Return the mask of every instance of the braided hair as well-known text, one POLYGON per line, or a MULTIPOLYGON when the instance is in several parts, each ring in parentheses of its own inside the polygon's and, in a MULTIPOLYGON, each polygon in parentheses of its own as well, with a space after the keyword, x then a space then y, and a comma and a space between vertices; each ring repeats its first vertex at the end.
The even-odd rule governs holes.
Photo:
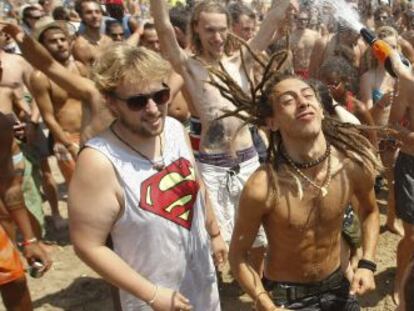
MULTIPOLYGON (((276 85, 285 80, 291 78, 302 80, 303 79, 291 73, 290 69, 285 66, 289 53, 288 49, 277 52, 265 60, 262 54, 255 54, 243 40, 240 49, 242 66, 249 81, 249 93, 245 92, 230 75, 221 64, 217 67, 208 67, 210 78, 209 83, 219 89, 221 95, 234 104, 236 110, 226 110, 219 119, 230 117, 237 117, 246 123, 258 126, 265 126, 265 119, 273 116, 274 89, 276 85), (244 52, 249 53, 252 58, 259 64, 263 71, 262 79, 255 84, 249 77, 244 59, 244 52)), ((381 164, 374 148, 369 141, 363 134, 365 127, 347 123, 342 123, 326 115, 322 121, 322 130, 327 141, 339 151, 373 175, 377 174, 382 168, 381 164)), ((280 147, 282 140, 279 130, 270 132, 269 145, 267 152, 267 160, 265 164, 271 188, 271 197, 276 200, 279 196, 277 174, 283 162, 280 147)), ((317 87, 311 82, 305 82, 313 89, 320 103, 320 98, 317 87)))

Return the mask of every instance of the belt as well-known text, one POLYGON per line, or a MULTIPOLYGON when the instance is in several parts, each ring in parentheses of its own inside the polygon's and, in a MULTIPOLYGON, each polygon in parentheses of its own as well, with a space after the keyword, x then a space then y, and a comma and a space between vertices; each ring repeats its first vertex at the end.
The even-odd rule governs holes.
POLYGON ((270 280, 264 279, 264 283, 265 287, 268 291, 272 299, 276 301, 285 301, 289 302, 304 298, 310 296, 317 296, 340 287, 344 280, 344 276, 342 272, 338 269, 333 273, 325 279, 319 282, 307 283, 308 284, 275 282, 270 280))
POLYGON ((253 145, 252 147, 236 152, 236 158, 235 158, 228 154, 224 153, 209 154, 200 152, 198 156, 198 160, 199 162, 216 166, 233 168, 238 167, 240 170, 239 164, 251 159, 258 155, 256 150, 253 145))

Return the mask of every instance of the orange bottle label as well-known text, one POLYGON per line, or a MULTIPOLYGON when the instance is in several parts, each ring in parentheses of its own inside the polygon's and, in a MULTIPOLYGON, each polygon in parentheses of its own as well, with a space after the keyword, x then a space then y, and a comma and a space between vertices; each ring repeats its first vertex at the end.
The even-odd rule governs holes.
POLYGON ((381 63, 385 63, 385 61, 389 56, 392 50, 391 48, 385 41, 381 40, 376 40, 372 45, 372 50, 375 56, 381 63))

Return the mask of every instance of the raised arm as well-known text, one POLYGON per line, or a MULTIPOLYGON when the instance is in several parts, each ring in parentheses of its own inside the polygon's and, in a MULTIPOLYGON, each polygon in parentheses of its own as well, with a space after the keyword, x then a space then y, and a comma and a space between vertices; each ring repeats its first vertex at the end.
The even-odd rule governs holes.
POLYGON ((299 8, 298 0, 280 0, 275 2, 263 21, 258 32, 252 39, 249 44, 250 48, 255 51, 260 52, 265 50, 269 45, 271 41, 274 36, 276 31, 284 20, 286 16, 286 12, 288 8, 293 8, 296 12, 299 8))
POLYGON ((176 39, 174 29, 170 21, 167 4, 166 4, 165 0, 151 0, 151 10, 154 21, 155 27, 157 31, 159 38, 162 52, 165 57, 169 60, 173 67, 178 73, 182 74, 184 70, 184 66, 187 59, 187 55, 180 47, 176 39))
POLYGON ((8 23, 0 22, 0 26, 3 26, 2 31, 13 37, 21 50, 25 59, 32 65, 41 71, 57 84, 68 92, 74 98, 84 101, 88 101, 94 92, 97 92, 91 80, 89 80, 73 73, 72 73, 54 59, 42 45, 24 33, 21 29, 14 25, 8 23))
POLYGON ((312 50, 309 67, 309 72, 311 77, 314 78, 318 78, 319 76, 319 68, 321 67, 322 63, 324 60, 322 56, 325 50, 328 43, 327 38, 328 37, 322 37, 317 40, 316 41, 314 46, 312 50))

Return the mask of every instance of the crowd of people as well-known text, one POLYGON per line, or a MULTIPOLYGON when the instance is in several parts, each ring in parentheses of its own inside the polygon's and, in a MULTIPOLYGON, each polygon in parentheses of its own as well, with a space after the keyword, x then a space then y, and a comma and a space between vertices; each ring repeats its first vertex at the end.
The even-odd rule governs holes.
POLYGON ((53 266, 45 235, 44 199, 50 207, 52 224, 57 232, 68 227, 76 255, 113 286, 113 304, 115 310, 191 310, 200 311, 221 310, 219 283, 226 264, 242 290, 252 298, 254 310, 360 310, 357 297, 375 289, 376 252, 380 223, 377 195, 387 192, 387 213, 384 228, 399 237, 393 295, 396 310, 414 311, 414 109, 410 100, 414 95, 414 75, 410 64, 414 62, 414 4, 409 1, 337 0, 358 13, 362 24, 386 47, 386 54, 376 57, 360 33, 343 18, 338 18, 336 1, 302 0, 247 1, 85 0, 67 1, 49 0, 2 0, 0 8, 0 253, 0 290, 6 310, 33 310, 25 270, 37 278, 53 266), (54 156, 67 188, 68 220, 59 211, 57 184, 48 162, 54 156), (21 254, 27 259, 27 270, 21 258, 21 254))

